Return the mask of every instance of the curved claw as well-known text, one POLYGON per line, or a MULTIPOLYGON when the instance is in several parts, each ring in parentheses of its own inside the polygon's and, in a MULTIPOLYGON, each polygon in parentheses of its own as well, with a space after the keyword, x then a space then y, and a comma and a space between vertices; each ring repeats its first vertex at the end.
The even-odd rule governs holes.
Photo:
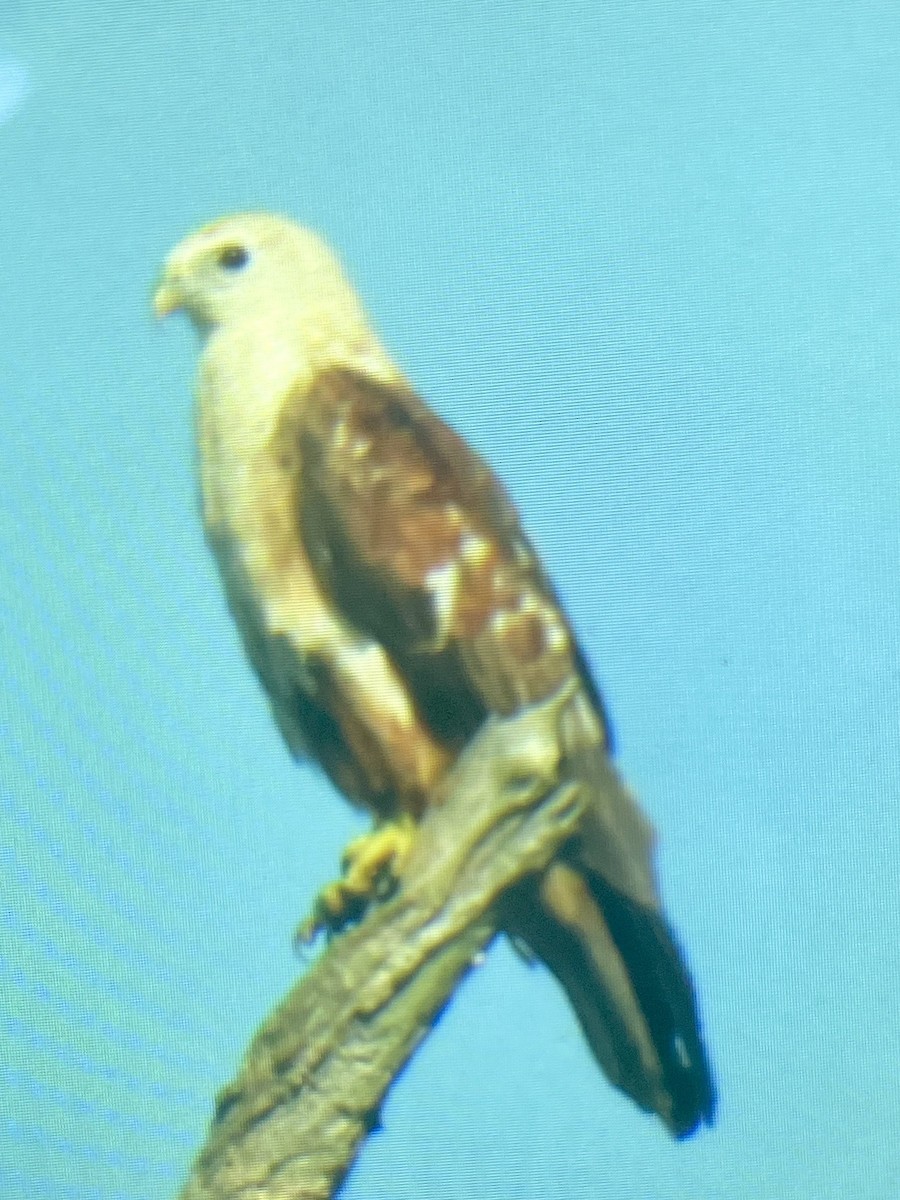
POLYGON ((320 932, 337 933, 361 918, 372 902, 385 899, 395 891, 414 840, 416 827, 411 816, 403 815, 395 821, 387 821, 349 843, 341 859, 342 877, 327 884, 318 894, 312 912, 299 924, 294 938, 295 944, 309 944, 320 932))

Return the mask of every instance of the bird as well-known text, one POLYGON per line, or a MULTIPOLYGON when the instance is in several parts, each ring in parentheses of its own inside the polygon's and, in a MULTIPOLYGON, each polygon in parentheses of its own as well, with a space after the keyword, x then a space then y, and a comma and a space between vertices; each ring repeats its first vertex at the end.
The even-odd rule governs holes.
POLYGON ((317 234, 283 215, 252 211, 220 218, 185 236, 167 255, 152 298, 156 315, 185 312, 200 337, 195 410, 202 520, 247 657, 261 683, 289 752, 318 763, 340 794, 374 816, 374 829, 347 847, 344 876, 323 890, 310 931, 360 915, 387 871, 397 877, 418 825, 446 774, 489 717, 513 715, 577 681, 597 748, 579 768, 589 799, 579 830, 544 873, 519 884, 500 904, 504 930, 555 976, 571 1002, 593 1054, 610 1081, 681 1140, 714 1120, 717 1094, 691 975, 660 898, 654 867, 655 831, 618 774, 610 795, 611 725, 598 687, 561 602, 499 477, 486 460, 419 396, 383 344, 336 255, 317 234))

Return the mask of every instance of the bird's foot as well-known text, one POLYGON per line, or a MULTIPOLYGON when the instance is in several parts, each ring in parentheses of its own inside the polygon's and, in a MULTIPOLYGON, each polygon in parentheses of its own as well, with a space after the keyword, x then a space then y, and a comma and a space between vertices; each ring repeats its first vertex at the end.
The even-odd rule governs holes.
POLYGON ((385 822, 350 842, 344 852, 341 862, 342 876, 326 885, 319 893, 311 913, 299 926, 295 935, 295 943, 309 944, 322 931, 333 934, 360 919, 372 902, 385 899, 394 892, 414 841, 416 826, 412 817, 404 815, 395 820, 385 822))

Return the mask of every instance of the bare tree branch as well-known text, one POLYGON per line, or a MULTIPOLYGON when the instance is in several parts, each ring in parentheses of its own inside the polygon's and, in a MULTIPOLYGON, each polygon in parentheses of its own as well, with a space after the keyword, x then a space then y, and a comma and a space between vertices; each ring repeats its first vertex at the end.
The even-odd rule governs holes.
POLYGON ((326 1200, 335 1194, 367 1133, 376 1127, 384 1094, 433 1024, 455 987, 496 933, 494 904, 504 891, 527 874, 543 870, 583 816, 583 799, 577 785, 564 782, 562 758, 566 715, 579 700, 579 690, 568 686, 550 701, 511 719, 490 721, 447 778, 441 802, 428 808, 396 896, 372 909, 360 925, 338 937, 255 1034, 237 1078, 222 1091, 206 1143, 181 1194, 181 1200, 326 1200))

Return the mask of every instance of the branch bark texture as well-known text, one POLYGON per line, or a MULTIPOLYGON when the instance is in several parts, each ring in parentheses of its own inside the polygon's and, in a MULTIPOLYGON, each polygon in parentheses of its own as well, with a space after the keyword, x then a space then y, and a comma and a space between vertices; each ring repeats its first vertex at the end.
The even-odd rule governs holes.
POLYGON ((455 988, 496 933, 495 903, 501 895, 524 876, 544 869, 584 816, 579 786, 565 781, 564 758, 579 747, 565 746, 566 715, 579 700, 578 688, 567 687, 550 701, 513 718, 490 721, 444 782, 440 800, 425 817, 396 895, 371 910, 359 925, 337 937, 257 1031, 236 1078, 220 1094, 213 1123, 179 1200, 326 1200, 336 1194, 367 1133, 377 1126, 380 1106, 386 1091, 430 1029, 455 988))

